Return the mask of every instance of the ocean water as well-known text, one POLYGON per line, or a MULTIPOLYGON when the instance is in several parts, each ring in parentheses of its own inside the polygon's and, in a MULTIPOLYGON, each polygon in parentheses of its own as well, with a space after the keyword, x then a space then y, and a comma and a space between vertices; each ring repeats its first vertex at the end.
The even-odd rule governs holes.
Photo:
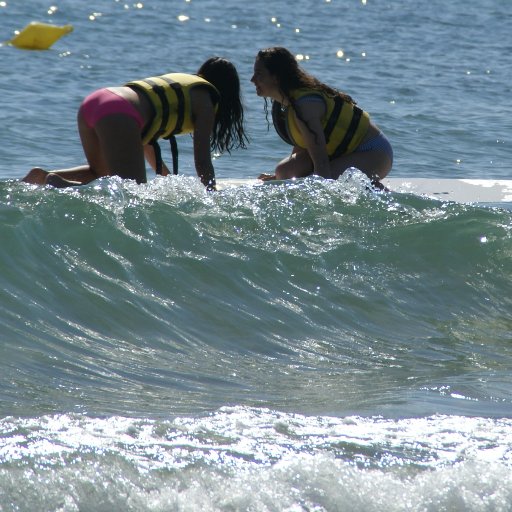
POLYGON ((394 177, 511 179, 511 5, 507 0, 432 2, 369 0, 217 2, 213 0, 124 2, 114 0, 78 1, 0 0, 1 38, 4 42, 31 20, 74 25, 74 31, 43 53, 0 45, 1 132, 0 161, 0 511, 228 511, 275 512, 388 511, 511 511, 512 503, 512 208, 438 201, 409 194, 372 192, 356 169, 334 183, 312 178, 296 183, 226 189, 209 195, 194 177, 190 137, 180 137, 180 177, 152 179, 143 186, 113 178, 75 189, 56 190, 22 184, 19 180, 31 166, 64 167, 84 162, 75 126, 76 110, 82 98, 93 89, 168 71, 194 72, 205 59, 217 53, 233 60, 241 75, 250 148, 215 158, 217 177, 250 178, 271 169, 289 150, 267 126, 262 103, 249 80, 258 49, 281 44, 304 58, 302 65, 325 81, 350 93, 388 135, 395 149, 394 177))

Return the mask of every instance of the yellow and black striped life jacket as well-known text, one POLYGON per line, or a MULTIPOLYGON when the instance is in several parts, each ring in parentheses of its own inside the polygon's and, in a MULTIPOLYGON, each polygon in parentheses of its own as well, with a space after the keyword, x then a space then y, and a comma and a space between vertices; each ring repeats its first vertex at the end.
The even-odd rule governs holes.
MULTIPOLYGON (((291 92, 290 96, 295 102, 306 96, 316 96, 322 98, 326 106, 326 112, 322 120, 328 155, 331 160, 343 154, 348 154, 354 151, 366 135, 370 122, 369 114, 353 104, 345 100, 339 95, 333 97, 321 91, 310 89, 299 89, 291 92)), ((282 109, 281 104, 274 101, 272 112, 273 122, 277 132, 285 142, 302 148, 306 147, 303 137, 297 125, 294 109, 289 107, 282 109)))
POLYGON ((171 149, 173 156, 173 172, 177 175, 177 146, 174 136, 178 134, 191 133, 194 128, 191 105, 190 92, 196 86, 208 87, 211 91, 214 105, 217 109, 220 96, 218 90, 208 81, 196 75, 181 73, 171 73, 129 82, 125 85, 144 93, 153 107, 154 114, 152 122, 147 126, 142 135, 142 143, 154 145, 157 161, 157 173, 161 172, 162 159, 157 141, 160 138, 169 139, 171 143, 171 149))

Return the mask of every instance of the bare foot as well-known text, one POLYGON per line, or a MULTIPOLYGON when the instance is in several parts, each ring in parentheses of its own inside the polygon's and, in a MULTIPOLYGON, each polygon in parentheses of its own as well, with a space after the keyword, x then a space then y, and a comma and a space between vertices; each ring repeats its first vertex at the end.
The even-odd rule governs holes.
POLYGON ((371 184, 374 189, 386 192, 390 192, 390 190, 381 183, 379 179, 374 178, 374 179, 371 180, 371 184))
POLYGON ((42 185, 46 184, 46 179, 49 172, 44 170, 41 168, 37 167, 30 170, 28 174, 22 179, 23 182, 31 184, 42 185))
POLYGON ((274 180, 276 179, 275 175, 263 173, 258 176, 258 179, 262 181, 267 181, 274 180))

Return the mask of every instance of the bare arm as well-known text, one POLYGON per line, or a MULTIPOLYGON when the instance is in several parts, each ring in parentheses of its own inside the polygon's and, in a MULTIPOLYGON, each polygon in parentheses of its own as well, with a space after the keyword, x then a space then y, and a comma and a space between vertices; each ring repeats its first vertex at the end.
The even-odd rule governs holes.
POLYGON ((331 172, 325 137, 323 129, 322 118, 325 113, 325 104, 315 101, 305 101, 300 103, 298 107, 301 119, 294 113, 298 127, 303 137, 309 157, 313 163, 313 173, 326 178, 331 178, 331 172))
POLYGON ((194 124, 193 142, 194 140, 194 158, 197 175, 208 190, 215 190, 215 176, 214 169, 211 158, 211 137, 213 130, 215 118, 215 110, 209 92, 205 89, 199 88, 191 91, 192 109, 194 124))
MULTIPOLYGON (((144 156, 151 167, 156 173, 156 158, 155 151, 153 145, 148 144, 143 147, 144 151, 144 156)), ((163 176, 167 176, 169 174, 169 170, 164 162, 162 162, 162 169, 161 171, 163 176)))

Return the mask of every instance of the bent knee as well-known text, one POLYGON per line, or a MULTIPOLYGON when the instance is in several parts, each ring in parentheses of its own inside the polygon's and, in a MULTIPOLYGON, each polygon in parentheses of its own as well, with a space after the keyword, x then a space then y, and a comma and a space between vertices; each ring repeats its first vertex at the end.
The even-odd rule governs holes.
POLYGON ((368 154, 366 161, 359 168, 371 179, 382 179, 386 177, 391 170, 393 162, 393 158, 388 152, 380 151, 376 151, 372 154, 368 154))
POLYGON ((287 169, 279 166, 279 165, 275 168, 275 172, 274 172, 276 181, 277 180, 283 180, 288 179, 288 172, 285 170, 287 169))

